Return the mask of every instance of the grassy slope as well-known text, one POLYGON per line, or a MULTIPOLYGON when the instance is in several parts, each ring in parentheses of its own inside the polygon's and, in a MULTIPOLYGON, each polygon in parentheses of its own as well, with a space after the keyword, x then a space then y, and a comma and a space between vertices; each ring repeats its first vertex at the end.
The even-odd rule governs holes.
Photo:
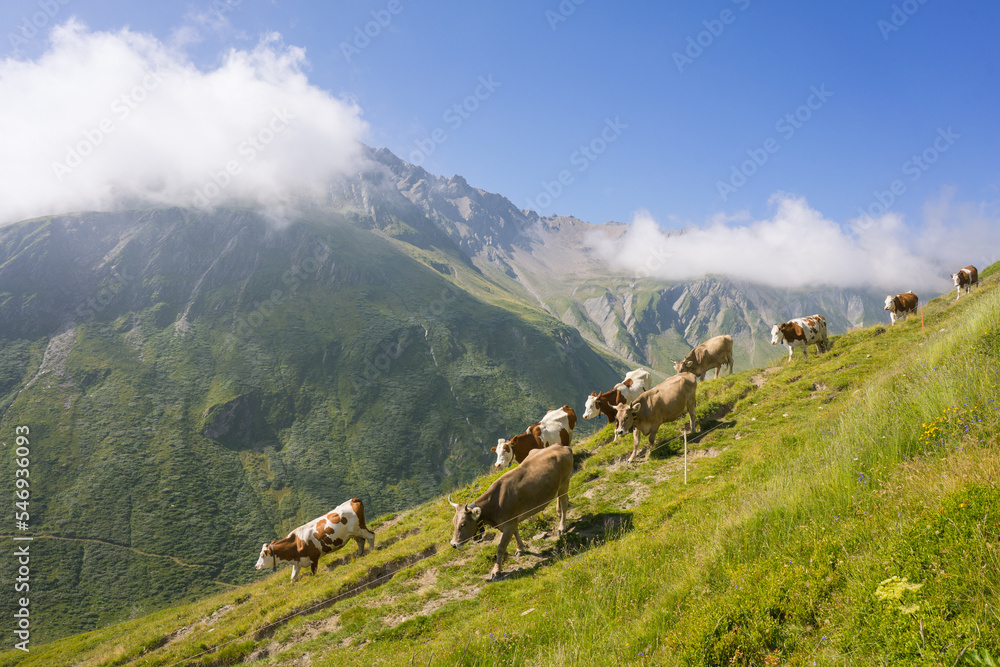
MULTIPOLYGON (((891 328, 875 327, 838 336, 830 353, 707 382, 698 390, 701 429, 717 427, 693 442, 688 485, 684 485, 677 440, 654 452, 645 464, 622 466, 631 443, 609 443, 608 429, 575 448, 580 465, 571 485, 571 533, 557 542, 540 535, 552 527, 553 508, 527 523, 532 554, 507 560, 508 578, 494 585, 483 582, 496 543, 450 550, 450 510, 443 499, 374 522, 379 546, 373 554, 321 570, 319 577, 289 585, 287 569, 244 587, 184 606, 0 658, 0 665, 233 664, 241 660, 284 666, 309 653, 313 665, 376 664, 574 664, 759 665, 954 664, 962 650, 1000 653, 1000 546, 997 364, 1000 359, 1000 300, 996 266, 983 273, 986 286, 955 304, 949 294, 926 305, 926 335, 917 317, 891 328), (374 586, 353 595, 360 583, 374 586)), ((486 476, 455 495, 468 500, 493 479, 486 476)), ((255 554, 233 554, 249 567, 255 554)))
MULTIPOLYGON (((94 225, 107 222, 109 232, 91 251, 99 258, 117 245, 123 228, 133 240, 118 250, 114 260, 129 280, 96 314, 75 326, 62 373, 53 369, 26 388, 42 360, 47 340, 0 339, 0 433, 11 443, 16 424, 31 427, 31 528, 34 535, 32 601, 40 619, 33 636, 37 642, 75 634, 203 597, 252 580, 254 573, 237 557, 353 496, 361 496, 372 515, 414 506, 478 475, 487 465, 495 438, 517 432, 567 396, 582 410, 583 386, 606 387, 621 377, 622 364, 589 350, 570 328, 477 283, 475 293, 455 286, 482 279, 458 261, 456 281, 404 254, 408 245, 338 221, 335 215, 271 231, 264 221, 236 210, 203 220, 175 211, 156 211, 148 224, 136 221, 142 214, 92 215, 94 225), (186 312, 187 329, 181 336, 174 324, 186 312)), ((73 268, 72 243, 57 243, 68 225, 53 219, 39 226, 27 222, 3 232, 34 238, 15 254, 25 286, 0 281, 16 301, 44 298, 47 265, 73 268), (28 265, 39 267, 40 275, 28 282, 28 265)), ((37 316, 76 311, 84 296, 68 298, 53 287, 49 306, 37 316)), ((0 554, 0 581, 11 581, 17 566, 12 550, 0 554)), ((4 490, 12 496, 14 456, 0 460, 4 490)), ((0 597, 0 615, 13 614, 16 597, 0 597)), ((3 513, 6 532, 14 526, 12 501, 3 513)), ((16 320, 0 317, 0 329, 14 332, 16 320)))

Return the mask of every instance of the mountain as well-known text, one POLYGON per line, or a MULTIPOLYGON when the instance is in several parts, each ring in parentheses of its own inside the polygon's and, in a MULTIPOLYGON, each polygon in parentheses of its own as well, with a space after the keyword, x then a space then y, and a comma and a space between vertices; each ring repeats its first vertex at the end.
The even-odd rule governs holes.
MULTIPOLYGON (((320 211, 281 228, 250 211, 223 209, 210 213, 175 209, 65 215, 0 228, 0 433, 13 434, 16 426, 29 426, 31 439, 31 533, 36 535, 37 603, 46 621, 38 639, 78 632, 247 580, 259 545, 353 496, 362 497, 371 517, 414 505, 483 472, 497 438, 518 433, 551 408, 580 401, 585 387, 609 387, 624 373, 623 363, 590 348, 571 327, 504 296, 483 279, 447 238, 416 218, 320 211)), ((6 553, 2 571, 10 575, 15 564, 6 553)), ((12 458, 3 463, 13 481, 12 458)), ((13 526, 13 506, 4 514, 13 526)))
MULTIPOLYGON (((489 447, 565 403, 581 411, 588 392, 608 388, 638 364, 650 366, 656 380, 672 374, 671 360, 713 333, 734 334, 738 369, 783 353, 768 343, 770 322, 806 312, 824 312, 834 333, 874 319, 872 297, 846 292, 781 292, 712 276, 682 285, 614 274, 593 254, 593 235, 620 236, 625 224, 594 225, 569 217, 544 217, 519 209, 502 196, 471 187, 462 177, 439 178, 378 149, 362 172, 330 184, 328 198, 281 220, 251 209, 144 209, 59 215, 0 227, 0 431, 8 441, 19 425, 31 430, 30 532, 36 537, 34 598, 46 620, 35 636, 40 640, 91 629, 245 582, 259 545, 357 495, 372 517, 406 509, 476 477, 491 461, 489 447)), ((14 560, 4 554, 0 574, 13 574, 14 560)), ((588 435, 599 425, 581 420, 577 435, 588 435)), ((14 598, 0 599, 0 612, 14 613, 14 598)), ((2 468, 13 485, 13 458, 2 468)), ((4 515, 14 525, 14 507, 4 515)))
MULTIPOLYGON (((804 315, 822 313, 832 334, 883 321, 882 296, 863 291, 836 289, 776 289, 714 275, 678 284, 611 271, 594 251, 595 244, 612 241, 623 235, 629 226, 613 222, 595 225, 570 216, 541 217, 533 211, 517 209, 507 198, 470 186, 461 175, 446 179, 409 164, 382 148, 372 152, 372 159, 389 171, 397 189, 453 240, 485 275, 581 332, 585 339, 627 360, 672 374, 670 360, 679 358, 708 337, 725 333, 733 335, 737 364, 743 367, 760 365, 781 355, 783 350, 770 346, 771 325, 804 315)), ((668 234, 684 234, 683 229, 668 234)))

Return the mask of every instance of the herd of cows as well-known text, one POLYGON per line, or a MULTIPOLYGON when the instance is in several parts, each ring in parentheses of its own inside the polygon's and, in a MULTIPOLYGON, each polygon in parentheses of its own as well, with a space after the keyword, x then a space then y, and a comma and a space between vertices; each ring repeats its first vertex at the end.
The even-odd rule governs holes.
MULTIPOLYGON (((548 412, 540 421, 509 440, 501 438, 491 451, 497 454, 495 466, 502 469, 516 460, 519 465, 499 477, 472 503, 458 504, 447 498, 454 509, 452 547, 459 547, 483 532, 486 526, 498 528, 502 533, 489 579, 500 577, 504 555, 512 536, 516 540, 518 556, 526 549, 517 528, 520 522, 538 513, 556 499, 559 535, 566 530, 569 482, 573 470, 572 435, 578 418, 569 404, 548 412)), ((646 435, 652 452, 659 427, 688 415, 687 433, 696 431, 696 386, 713 368, 717 379, 724 366, 734 373, 732 336, 719 335, 695 347, 684 359, 674 362, 676 374, 650 389, 650 374, 641 368, 629 372, 621 383, 603 393, 593 392, 586 398, 584 420, 603 415, 616 424, 615 438, 633 432, 633 450, 627 461, 633 462, 639 450, 640 435, 646 435)), ((255 569, 276 569, 280 562, 292 563, 291 581, 295 580, 307 564, 315 575, 320 555, 338 550, 352 539, 358 544, 358 556, 363 555, 366 543, 374 549, 374 533, 366 527, 362 501, 355 497, 331 511, 293 530, 285 538, 263 545, 255 569)), ((806 359, 808 345, 816 344, 819 353, 829 349, 825 319, 820 315, 797 318, 772 327, 771 345, 787 344, 791 361, 795 347, 802 347, 806 359)), ((912 291, 886 297, 884 309, 890 313, 892 324, 917 310, 919 299, 912 291)), ((956 300, 978 283, 978 270, 969 265, 951 276, 957 291, 956 300)))

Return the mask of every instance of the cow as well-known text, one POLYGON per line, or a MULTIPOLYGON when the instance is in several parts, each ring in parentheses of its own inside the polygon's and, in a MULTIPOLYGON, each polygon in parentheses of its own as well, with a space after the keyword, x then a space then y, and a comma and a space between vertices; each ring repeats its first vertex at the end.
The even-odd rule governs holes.
POLYGON ((635 458, 639 448, 640 434, 647 435, 651 452, 654 446, 657 430, 662 424, 674 421, 683 416, 686 411, 689 416, 689 432, 694 432, 696 425, 696 393, 697 379, 693 374, 684 372, 673 376, 642 394, 630 404, 621 403, 616 406, 616 437, 632 431, 634 438, 633 450, 628 460, 630 464, 635 458))
POLYGON ((491 484, 487 490, 471 503, 462 505, 452 502, 449 494, 448 501, 455 510, 453 521, 454 532, 450 543, 455 549, 470 540, 487 525, 501 529, 501 538, 498 545, 495 563, 489 574, 489 579, 494 580, 500 576, 503 558, 511 537, 515 538, 517 546, 516 556, 527 550, 518 532, 518 523, 540 512, 556 498, 559 518, 557 530, 560 534, 566 532, 566 516, 568 508, 568 490, 573 467, 573 454, 570 448, 560 446, 531 451, 520 465, 505 473, 491 484))
POLYGON ((353 538, 358 544, 358 556, 363 555, 366 540, 370 549, 374 549, 374 533, 366 527, 362 501, 358 498, 352 498, 329 512, 291 531, 286 538, 263 544, 256 566, 257 570, 270 568, 275 572, 279 563, 286 562, 292 563, 291 582, 295 581, 301 569, 310 564, 312 576, 316 574, 319 558, 323 554, 338 550, 353 538))
POLYGON ((721 335, 710 339, 694 348, 683 360, 673 361, 676 373, 687 372, 694 374, 698 380, 704 380, 708 371, 714 368, 716 372, 714 378, 718 378, 723 366, 728 366, 730 376, 734 371, 733 354, 733 341, 731 335, 721 335))
POLYGON ((828 349, 828 343, 826 322, 824 316, 818 315, 797 318, 782 324, 773 324, 771 345, 775 345, 784 342, 789 347, 789 362, 792 358, 794 347, 802 346, 805 358, 808 358, 807 346, 816 343, 818 353, 828 349))
POLYGON ((575 411, 567 405, 550 411, 537 423, 531 426, 523 433, 515 436, 508 440, 498 439, 498 445, 490 449, 498 455, 494 466, 500 468, 508 466, 515 460, 520 464, 524 461, 529 452, 535 449, 541 449, 555 444, 570 445, 577 420, 575 411))
POLYGON ((615 413, 615 405, 621 402, 630 402, 636 398, 643 392, 650 388, 650 377, 649 372, 643 369, 636 369, 627 373, 625 379, 609 391, 599 394, 593 391, 586 401, 583 419, 594 418, 603 413, 607 418, 609 423, 613 421, 615 413))
POLYGON ((889 311, 892 325, 898 320, 904 319, 909 314, 914 313, 918 310, 919 301, 918 297, 911 291, 894 296, 886 295, 884 310, 889 311))
POLYGON ((974 266, 970 265, 950 276, 957 291, 956 300, 960 298, 963 286, 967 295, 970 291, 971 287, 978 285, 978 269, 974 266))

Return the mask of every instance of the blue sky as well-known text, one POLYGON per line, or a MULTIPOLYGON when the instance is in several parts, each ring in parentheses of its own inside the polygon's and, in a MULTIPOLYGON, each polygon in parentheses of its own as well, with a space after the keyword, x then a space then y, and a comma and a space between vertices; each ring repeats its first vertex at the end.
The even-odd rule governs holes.
POLYGON ((774 213, 776 193, 804 198, 812 209, 845 226, 864 209, 878 214, 880 198, 913 229, 924 223, 928 207, 947 198, 995 219, 1000 179, 997 110, 1000 106, 1000 5, 962 0, 853 1, 820 3, 719 0, 704 2, 485 1, 443 5, 406 0, 366 0, 355 2, 126 2, 118 0, 13 0, 0 6, 1 57, 36 62, 47 52, 50 28, 74 18, 93 32, 129 29, 160 41, 202 72, 219 68, 231 50, 251 51, 266 34, 279 33, 281 46, 305 49, 302 71, 312 86, 356 105, 366 126, 361 138, 442 175, 462 174, 472 184, 544 213, 571 214, 592 222, 629 221, 641 209, 665 228, 704 224, 715 217, 760 219, 774 213), (42 26, 34 36, 22 29, 28 21, 42 26))

